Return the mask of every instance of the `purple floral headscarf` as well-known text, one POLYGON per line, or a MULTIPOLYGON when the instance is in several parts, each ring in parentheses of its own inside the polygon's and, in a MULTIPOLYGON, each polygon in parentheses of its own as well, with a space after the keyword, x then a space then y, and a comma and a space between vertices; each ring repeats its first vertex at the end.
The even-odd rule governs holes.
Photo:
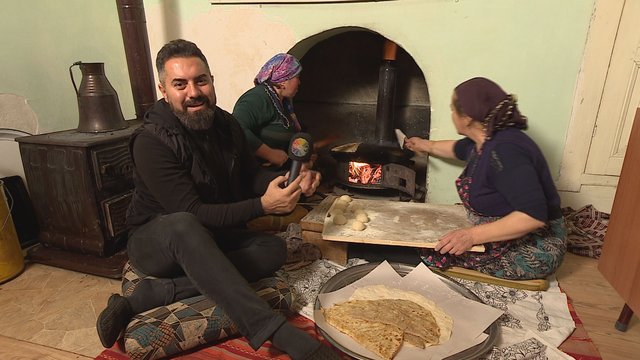
POLYGON ((494 82, 488 79, 481 77, 477 77, 468 80, 458 85, 454 90, 457 98, 456 105, 457 110, 482 123, 488 140, 491 138, 494 132, 505 128, 512 127, 523 129, 527 129, 527 117, 521 115, 518 109, 515 95, 508 94, 503 90, 494 82))
POLYGON ((262 84, 266 82, 273 83, 280 83, 298 76, 302 70, 301 64, 299 62, 295 57, 289 54, 279 53, 266 62, 259 71, 254 80, 254 85, 262 84))

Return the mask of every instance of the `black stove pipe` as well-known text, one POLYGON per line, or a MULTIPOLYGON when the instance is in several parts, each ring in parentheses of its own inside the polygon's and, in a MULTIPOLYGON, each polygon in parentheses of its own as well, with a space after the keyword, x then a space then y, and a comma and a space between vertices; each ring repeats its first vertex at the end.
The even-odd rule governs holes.
POLYGON ((385 39, 383 47, 383 61, 379 69, 378 94, 376 116, 375 141, 380 145, 391 146, 395 146, 394 127, 394 120, 396 85, 397 76, 395 63, 397 52, 397 44, 389 40, 385 39))
POLYGON ((136 118, 142 119, 146 111, 155 103, 156 99, 152 62, 150 51, 143 0, 116 0, 128 69, 132 89, 136 118))

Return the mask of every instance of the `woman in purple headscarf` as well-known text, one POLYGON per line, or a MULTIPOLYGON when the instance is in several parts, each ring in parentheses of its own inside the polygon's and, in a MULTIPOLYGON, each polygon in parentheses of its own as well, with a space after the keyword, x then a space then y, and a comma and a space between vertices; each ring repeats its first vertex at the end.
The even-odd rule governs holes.
POLYGON ((523 132, 527 127, 527 118, 519 113, 515 96, 506 93, 495 83, 485 78, 473 78, 462 83, 455 88, 451 104, 452 119, 457 132, 465 137, 459 140, 427 140, 414 137, 407 140, 404 147, 418 153, 425 153, 439 157, 464 160, 467 164, 455 183, 460 197, 474 226, 449 232, 439 240, 434 249, 422 250, 422 258, 427 265, 442 268, 457 266, 477 270, 497 277, 509 279, 535 279, 544 278, 554 273, 561 263, 566 250, 566 231, 560 205, 560 200, 544 156, 534 141, 523 132), (469 252, 473 245, 485 245, 485 253, 469 252))
POLYGON ((302 129, 296 117, 293 107, 292 99, 297 93, 300 82, 299 78, 302 68, 298 60, 292 55, 281 53, 276 55, 264 64, 254 79, 254 87, 243 94, 236 103, 233 110, 233 114, 243 128, 250 146, 254 153, 263 163, 267 163, 275 168, 282 168, 288 159, 287 150, 291 137, 302 129))

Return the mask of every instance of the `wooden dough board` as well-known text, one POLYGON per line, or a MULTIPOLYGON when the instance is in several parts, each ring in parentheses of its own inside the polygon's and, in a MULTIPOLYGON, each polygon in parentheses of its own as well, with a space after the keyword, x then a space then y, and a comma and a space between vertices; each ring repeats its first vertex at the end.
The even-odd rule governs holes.
MULTIPOLYGON (((423 203, 415 203, 394 201, 355 199, 351 202, 366 212, 370 220, 363 231, 351 230, 356 215, 346 212, 348 221, 345 225, 337 225, 333 223, 333 211, 337 201, 332 204, 325 217, 322 238, 326 240, 360 243, 429 248, 433 248, 441 237, 452 230, 469 227, 473 225, 467 220, 466 212, 462 205, 447 205, 423 203)), ((472 251, 484 251, 484 246, 473 246, 472 251)))

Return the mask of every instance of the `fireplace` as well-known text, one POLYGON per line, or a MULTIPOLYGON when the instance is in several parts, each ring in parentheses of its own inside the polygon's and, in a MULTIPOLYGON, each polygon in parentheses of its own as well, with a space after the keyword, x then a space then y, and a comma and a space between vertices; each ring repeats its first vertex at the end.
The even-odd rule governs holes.
POLYGON ((325 138, 333 140, 320 150, 317 165, 327 182, 360 193, 400 195, 403 200, 425 201, 426 187, 426 162, 417 162, 412 159, 414 153, 400 148, 394 133, 396 127, 409 136, 428 137, 430 125, 430 107, 428 90, 424 76, 412 57, 403 49, 381 35, 366 29, 349 27, 329 31, 307 39, 294 47, 290 52, 295 54, 298 48, 310 48, 301 58, 302 68, 302 85, 295 101, 296 112, 310 134, 322 143, 325 138))
POLYGON ((334 147, 331 151, 331 155, 336 161, 336 176, 335 180, 339 185, 350 189, 352 193, 373 193, 378 196, 397 196, 402 200, 418 200, 423 201, 424 189, 416 186, 416 178, 415 163, 410 159, 407 151, 401 149, 397 146, 386 146, 368 143, 353 143, 334 147))

